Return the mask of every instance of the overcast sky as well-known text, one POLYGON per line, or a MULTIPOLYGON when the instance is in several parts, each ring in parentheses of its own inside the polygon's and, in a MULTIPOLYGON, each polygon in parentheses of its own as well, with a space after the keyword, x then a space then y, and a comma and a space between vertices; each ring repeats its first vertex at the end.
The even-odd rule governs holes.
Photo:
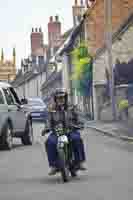
POLYGON ((41 26, 44 33, 44 43, 47 43, 47 25, 49 20, 49 16, 55 16, 57 13, 60 17, 60 21, 62 22, 62 28, 63 32, 72 27, 72 6, 74 2, 74 0, 0 0, 0 48, 4 48, 5 57, 10 58, 12 54, 12 48, 16 46, 17 60, 17 67, 20 67, 20 62, 21 58, 22 58, 29 55, 30 51, 30 35, 32 27, 39 27, 41 26))

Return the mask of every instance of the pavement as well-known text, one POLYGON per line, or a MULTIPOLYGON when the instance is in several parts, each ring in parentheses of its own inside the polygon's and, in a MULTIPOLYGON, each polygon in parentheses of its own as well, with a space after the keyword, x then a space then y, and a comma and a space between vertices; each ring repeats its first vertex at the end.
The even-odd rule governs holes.
POLYGON ((112 121, 108 122, 102 121, 87 121, 86 126, 88 128, 90 128, 100 132, 106 135, 107 135, 120 139, 128 141, 133 142, 133 122, 132 120, 130 121, 115 121, 117 122, 112 121))
MULTIPOLYGON (((84 114, 80 112, 79 115, 79 120, 85 123, 86 128, 90 128, 94 130, 99 132, 99 133, 107 135, 113 137, 130 142, 133 142, 133 120, 131 120, 125 121, 127 120, 119 121, 100 121, 102 120, 95 121, 90 121, 84 114)), ((35 133, 38 133, 38 127, 41 131, 44 126, 43 123, 35 123, 34 124, 33 128, 35 133), (37 124, 37 126, 35 125, 37 124)), ((36 143, 40 143, 40 134, 34 134, 35 139, 36 143)))

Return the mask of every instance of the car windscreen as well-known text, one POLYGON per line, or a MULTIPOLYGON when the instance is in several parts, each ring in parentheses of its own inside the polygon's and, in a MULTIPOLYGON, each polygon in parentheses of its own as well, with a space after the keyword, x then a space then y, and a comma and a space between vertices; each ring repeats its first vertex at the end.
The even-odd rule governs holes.
POLYGON ((13 95, 16 102, 16 103, 21 104, 18 96, 13 87, 9 87, 9 89, 12 94, 13 95))
POLYGON ((36 100, 32 99, 33 100, 29 99, 31 100, 28 100, 28 105, 33 106, 43 106, 44 108, 45 104, 42 102, 44 101, 38 100, 36 100))

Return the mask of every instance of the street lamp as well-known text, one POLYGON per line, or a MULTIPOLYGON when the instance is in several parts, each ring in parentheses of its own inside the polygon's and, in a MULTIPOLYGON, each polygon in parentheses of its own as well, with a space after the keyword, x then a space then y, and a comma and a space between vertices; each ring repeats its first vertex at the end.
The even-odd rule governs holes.
POLYGON ((105 40, 108 56, 108 62, 110 74, 110 94, 112 110, 113 119, 116 120, 116 108, 115 101, 114 88, 115 90, 114 85, 114 76, 113 69, 112 52, 112 0, 104 0, 105 10, 105 32, 106 40, 105 40))
POLYGON ((7 74, 8 78, 8 84, 10 81, 10 73, 7 74))

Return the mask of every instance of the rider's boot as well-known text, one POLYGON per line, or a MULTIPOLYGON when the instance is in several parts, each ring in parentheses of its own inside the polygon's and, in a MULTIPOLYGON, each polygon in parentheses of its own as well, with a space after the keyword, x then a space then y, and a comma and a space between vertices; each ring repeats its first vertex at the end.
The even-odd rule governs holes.
POLYGON ((87 170, 86 165, 85 167, 84 162, 80 162, 79 166, 79 170, 83 171, 87 170))
POLYGON ((50 170, 51 171, 47 174, 51 175, 55 175, 57 172, 58 171, 56 167, 51 167, 50 170))

